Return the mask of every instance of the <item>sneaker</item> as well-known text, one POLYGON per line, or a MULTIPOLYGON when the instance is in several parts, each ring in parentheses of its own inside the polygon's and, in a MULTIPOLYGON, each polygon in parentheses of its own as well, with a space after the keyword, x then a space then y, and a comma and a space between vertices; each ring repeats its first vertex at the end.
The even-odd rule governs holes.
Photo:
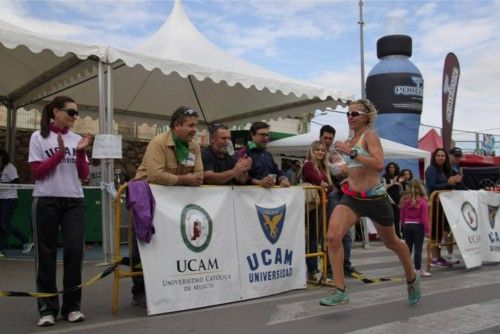
POLYGON ((431 273, 429 272, 424 271, 426 270, 421 269, 419 272, 421 277, 430 277, 431 275, 431 273))
POLYGON ((442 267, 450 267, 452 264, 446 260, 440 257, 441 258, 433 258, 431 262, 431 266, 442 267))
POLYGON ((349 302, 349 297, 346 291, 342 291, 339 289, 335 288, 331 290, 330 295, 321 299, 320 301, 320 305, 329 306, 333 306, 339 304, 345 304, 349 302))
POLYGON ((448 262, 452 264, 459 264, 460 262, 458 258, 453 254, 450 254, 448 258, 448 262))
POLYGON ((307 275, 307 281, 318 282, 321 277, 321 274, 318 272, 308 272, 307 275))
POLYGON ((4 252, 2 251, 0 251, 0 258, 4 258, 6 256, 4 252))
POLYGON ((78 311, 73 311, 68 314, 67 319, 68 321, 73 323, 78 322, 80 322, 84 320, 85 318, 84 314, 82 312, 78 311))
POLYGON ((133 294, 133 296, 132 305, 137 306, 144 308, 147 308, 146 298, 144 293, 135 293, 137 294, 133 294))
POLYGON ((23 247, 22 254, 25 255, 29 255, 34 245, 34 243, 30 241, 29 241, 25 243, 24 242, 23 247))
POLYGON ((40 327, 46 327, 55 325, 55 317, 52 315, 47 315, 40 317, 40 318, 37 324, 40 327))
POLYGON ((421 297, 420 280, 420 274, 416 272, 414 281, 410 284, 410 283, 407 284, 408 294, 408 300, 411 305, 415 304, 419 301, 421 297))

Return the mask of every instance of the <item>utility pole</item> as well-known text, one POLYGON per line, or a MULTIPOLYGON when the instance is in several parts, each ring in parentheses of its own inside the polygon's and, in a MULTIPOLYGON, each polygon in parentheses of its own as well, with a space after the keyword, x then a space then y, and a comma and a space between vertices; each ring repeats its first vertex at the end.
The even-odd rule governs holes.
POLYGON ((364 100, 366 98, 365 87, 365 83, 364 62, 364 41, 363 30, 364 26, 363 15, 363 1, 361 0, 359 2, 359 19, 358 23, 360 27, 360 52, 361 74, 361 96, 364 100))

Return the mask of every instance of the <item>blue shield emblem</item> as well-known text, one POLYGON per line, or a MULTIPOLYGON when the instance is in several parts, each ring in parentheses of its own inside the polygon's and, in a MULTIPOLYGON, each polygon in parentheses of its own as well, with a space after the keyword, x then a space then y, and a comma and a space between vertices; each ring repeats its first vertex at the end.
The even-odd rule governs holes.
POLYGON ((286 204, 276 208, 265 208, 255 205, 261 227, 267 239, 273 244, 275 244, 279 238, 281 234, 284 223, 284 221, 286 210, 286 204))
POLYGON ((493 230, 495 227, 496 214, 499 207, 500 206, 496 206, 490 205, 488 203, 487 208, 488 206, 488 212, 490 225, 493 230))

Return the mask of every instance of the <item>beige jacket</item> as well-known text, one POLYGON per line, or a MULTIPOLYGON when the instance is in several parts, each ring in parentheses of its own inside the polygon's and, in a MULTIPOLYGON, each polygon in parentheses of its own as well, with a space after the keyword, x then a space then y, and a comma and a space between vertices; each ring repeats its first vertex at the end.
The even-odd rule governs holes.
POLYGON ((148 145, 141 164, 136 173, 135 179, 146 179, 151 183, 165 185, 178 185, 178 175, 184 175, 192 173, 203 177, 203 169, 200 146, 194 141, 189 142, 189 151, 195 155, 195 161, 194 166, 189 166, 178 164, 176 160, 175 151, 175 146, 171 131, 157 135, 153 138, 148 145))

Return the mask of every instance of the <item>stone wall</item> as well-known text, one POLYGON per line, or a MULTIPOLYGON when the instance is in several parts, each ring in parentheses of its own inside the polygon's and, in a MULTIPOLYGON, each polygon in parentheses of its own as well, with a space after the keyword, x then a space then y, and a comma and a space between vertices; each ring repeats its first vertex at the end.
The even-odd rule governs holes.
MULTIPOLYGON (((126 180, 127 176, 133 178, 137 168, 140 164, 147 146, 148 142, 144 141, 139 141, 123 140, 122 145, 123 159, 114 159, 114 167, 121 170, 121 180, 126 180)), ((29 151, 29 142, 32 131, 16 130, 15 158, 13 163, 17 168, 21 183, 34 183, 34 181, 31 177, 29 169, 28 159, 29 151)), ((5 148, 5 137, 6 133, 5 129, 0 129, 0 146, 5 148)), ((89 148, 86 155, 91 156, 92 148, 89 148)))

